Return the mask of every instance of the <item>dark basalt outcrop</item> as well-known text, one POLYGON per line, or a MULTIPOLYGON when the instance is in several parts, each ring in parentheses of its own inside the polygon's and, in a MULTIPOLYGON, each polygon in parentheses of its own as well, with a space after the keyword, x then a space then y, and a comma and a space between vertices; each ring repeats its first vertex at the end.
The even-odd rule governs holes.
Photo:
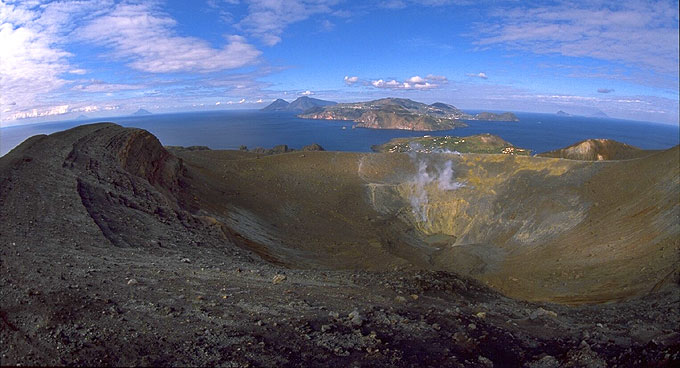
POLYGON ((124 130, 113 124, 99 124, 96 131, 75 141, 62 165, 76 175, 77 190, 83 205, 104 235, 113 245, 131 247, 148 244, 130 229, 146 229, 151 234, 159 235, 164 231, 156 225, 159 220, 184 222, 193 220, 189 213, 197 209, 194 199, 188 191, 190 177, 182 161, 167 151, 153 135, 143 130, 124 130))
POLYGON ((325 151, 325 150, 321 145, 314 143, 313 144, 307 145, 301 148, 301 151, 325 151))

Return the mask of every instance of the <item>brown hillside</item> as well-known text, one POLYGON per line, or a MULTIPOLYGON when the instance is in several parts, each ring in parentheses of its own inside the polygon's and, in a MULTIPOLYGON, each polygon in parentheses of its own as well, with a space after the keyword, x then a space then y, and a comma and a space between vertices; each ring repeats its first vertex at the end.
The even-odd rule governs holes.
POLYGON ((547 157, 562 158, 576 160, 596 161, 609 160, 622 160, 638 158, 646 156, 657 151, 643 150, 639 148, 623 143, 608 139, 588 139, 564 148, 539 154, 536 156, 547 157))

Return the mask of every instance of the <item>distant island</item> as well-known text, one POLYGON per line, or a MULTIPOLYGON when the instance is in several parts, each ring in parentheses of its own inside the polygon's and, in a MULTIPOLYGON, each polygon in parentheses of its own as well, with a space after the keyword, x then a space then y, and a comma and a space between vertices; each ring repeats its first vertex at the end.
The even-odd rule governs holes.
POLYGON ((408 99, 398 98, 385 98, 366 102, 346 103, 315 107, 302 113, 299 117, 309 119, 340 120, 350 120, 356 122, 356 127, 379 129, 398 129, 420 131, 448 130, 467 126, 463 120, 497 121, 520 121, 513 113, 498 114, 485 112, 474 115, 467 114, 451 105, 439 102, 429 105, 408 99))
POLYGON ((598 110, 596 111, 590 115, 591 117, 602 118, 609 118, 609 116, 607 114, 600 110, 598 110))
POLYGON ((85 115, 81 115, 83 114, 79 115, 75 120, 85 120, 89 119, 89 117, 85 115))
POLYGON ((302 96, 290 103, 282 99, 278 99, 269 105, 260 110, 263 111, 284 111, 300 113, 304 112, 317 107, 320 107, 338 104, 336 102, 307 97, 308 96, 302 96))
POLYGON ((463 137, 447 136, 431 136, 404 138, 396 138, 391 140, 384 144, 371 146, 371 149, 375 152, 406 153, 410 152, 427 153, 472 153, 495 154, 523 155, 527 156, 531 154, 531 150, 517 147, 497 136, 488 134, 483 134, 463 137))
MULTIPOLYGON (((591 114, 586 115, 582 115, 587 117, 604 118, 610 118, 607 114, 602 111, 598 109, 594 109, 591 114)), ((556 115, 566 117, 570 117, 579 116, 574 114, 568 113, 562 110, 556 111, 556 115)))
POLYGON ((138 110, 133 114, 131 115, 140 116, 147 115, 151 115, 152 113, 144 109, 141 108, 138 110))

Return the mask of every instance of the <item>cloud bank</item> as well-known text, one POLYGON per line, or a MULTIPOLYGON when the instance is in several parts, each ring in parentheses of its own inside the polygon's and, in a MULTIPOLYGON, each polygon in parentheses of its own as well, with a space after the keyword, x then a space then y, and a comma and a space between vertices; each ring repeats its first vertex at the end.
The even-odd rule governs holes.
POLYGON ((246 42, 243 37, 235 35, 227 36, 225 46, 218 49, 212 47, 205 41, 197 38, 179 36, 175 34, 176 21, 147 5, 139 5, 119 4, 111 13, 93 20, 77 32, 78 37, 90 43, 110 48, 113 57, 123 60, 130 60, 128 65, 132 68, 141 71, 153 73, 188 72, 211 72, 242 67, 255 63, 261 52, 246 42))

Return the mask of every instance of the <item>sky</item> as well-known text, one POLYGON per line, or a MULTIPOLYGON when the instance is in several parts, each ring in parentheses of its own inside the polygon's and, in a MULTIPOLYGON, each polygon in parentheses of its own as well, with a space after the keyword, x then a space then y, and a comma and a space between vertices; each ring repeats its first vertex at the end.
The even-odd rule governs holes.
POLYGON ((81 115, 92 118, 128 115, 143 107, 152 113, 262 108, 278 97, 290 101, 303 95, 346 103, 388 97, 403 97, 426 103, 445 102, 463 109, 554 113, 560 110, 579 115, 605 114, 617 118, 679 125, 678 1, 566 1, 380 0, 352 1, 330 0, 247 0, 123 1, 108 0, 22 1, 0 0, 0 126, 73 119, 81 115))

